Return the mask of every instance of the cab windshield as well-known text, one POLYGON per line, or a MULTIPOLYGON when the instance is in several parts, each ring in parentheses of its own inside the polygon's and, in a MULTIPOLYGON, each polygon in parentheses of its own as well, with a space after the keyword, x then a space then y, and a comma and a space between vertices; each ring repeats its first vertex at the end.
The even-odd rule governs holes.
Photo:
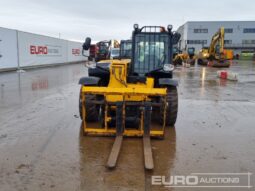
POLYGON ((132 54, 132 42, 130 41, 131 42, 125 41, 127 42, 122 42, 121 45, 121 49, 120 47, 121 53, 120 51, 121 57, 126 58, 131 58, 132 54))
POLYGON ((168 35, 164 34, 138 34, 135 38, 135 45, 134 66, 134 72, 138 74, 145 74, 149 72, 163 67, 164 64, 169 63, 169 60, 170 56, 168 50, 169 39, 168 35))

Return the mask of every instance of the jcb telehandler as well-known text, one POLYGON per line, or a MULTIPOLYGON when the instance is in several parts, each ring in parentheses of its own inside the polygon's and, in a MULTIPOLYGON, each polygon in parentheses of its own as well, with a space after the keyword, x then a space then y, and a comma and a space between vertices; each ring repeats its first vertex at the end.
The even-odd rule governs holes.
POLYGON ((120 59, 131 59, 132 55, 132 40, 121 40, 120 43, 120 59))
MULTIPOLYGON (((115 167, 120 150, 123 138, 130 136, 143 137, 145 169, 153 169, 153 163, 150 137, 163 138, 165 126, 173 126, 176 122, 178 106, 177 81, 172 79, 173 66, 172 63, 172 54, 173 44, 176 44, 180 38, 180 34, 172 31, 172 25, 167 26, 167 30, 160 26, 145 26, 141 28, 135 23, 132 37, 132 55, 131 59, 117 60, 105 60, 108 64, 107 67, 101 67, 100 64, 95 67, 88 70, 89 76, 81 78, 79 82, 81 87, 79 103, 82 125, 81 125, 84 135, 116 136, 114 144, 107 163, 107 167, 111 168, 115 167)), ((90 40, 88 37, 83 46, 84 50, 88 49, 90 40)))

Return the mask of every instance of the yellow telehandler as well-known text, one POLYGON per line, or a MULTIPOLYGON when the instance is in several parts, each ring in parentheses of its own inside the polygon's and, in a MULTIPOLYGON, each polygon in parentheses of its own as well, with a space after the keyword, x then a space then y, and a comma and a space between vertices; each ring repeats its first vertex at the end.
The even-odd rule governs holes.
MULTIPOLYGON (((81 86, 79 103, 80 115, 82 122, 81 126, 84 135, 105 136, 116 136, 107 164, 107 168, 115 168, 123 139, 123 137, 143 137, 145 169, 153 169, 154 165, 153 162, 150 137, 164 138, 164 131, 167 126, 174 126, 177 118, 178 102, 177 86, 178 84, 172 77, 174 68, 172 64, 172 46, 180 40, 180 34, 172 31, 172 26, 170 25, 164 30, 159 26, 145 26, 140 28, 136 23, 132 35, 132 52, 131 59, 113 60, 104 60, 104 68, 99 64, 88 70, 89 76, 81 78, 79 82, 81 86)), ((88 37, 83 46, 84 51, 88 49, 90 40, 88 37)))

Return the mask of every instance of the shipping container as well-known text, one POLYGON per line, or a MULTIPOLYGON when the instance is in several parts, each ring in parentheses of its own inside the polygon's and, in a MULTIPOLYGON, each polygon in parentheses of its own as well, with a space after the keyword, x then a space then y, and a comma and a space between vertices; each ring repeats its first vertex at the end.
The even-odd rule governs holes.
MULTIPOLYGON (((62 64, 67 63, 78 62, 87 60, 87 57, 82 56, 82 43, 65 40, 36 34, 3 28, 0 27, 0 71, 7 70, 22 68, 33 67, 45 66, 57 64, 62 64)), ((88 51, 84 52, 87 56, 88 51)))
POLYGON ((17 32, 14 30, 2 28, 0 26, 0 70, 7 69, 13 69, 17 68, 18 64, 18 60, 17 43, 17 32))

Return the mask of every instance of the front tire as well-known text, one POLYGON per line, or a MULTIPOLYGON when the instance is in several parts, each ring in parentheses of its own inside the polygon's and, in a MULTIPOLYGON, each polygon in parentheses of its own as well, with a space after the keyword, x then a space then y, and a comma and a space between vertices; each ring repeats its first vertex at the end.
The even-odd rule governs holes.
MULTIPOLYGON (((90 102, 95 101, 96 101, 97 98, 96 95, 86 95, 85 97, 85 101, 86 117, 86 121, 89 122, 93 122, 98 120, 99 113, 99 109, 96 104, 90 102)), ((81 92, 80 90, 79 103, 79 109, 80 117, 82 120, 82 103, 81 92)))
MULTIPOLYGON (((173 86, 169 86, 168 88, 167 86, 167 92, 166 101, 167 103, 165 125, 168 126, 174 126, 175 123, 177 119, 178 107, 178 96, 177 87, 173 86)), ((160 109, 160 121, 163 125, 164 117, 164 106, 162 105, 162 107, 160 109)), ((163 102, 161 103, 164 104, 163 102)))

